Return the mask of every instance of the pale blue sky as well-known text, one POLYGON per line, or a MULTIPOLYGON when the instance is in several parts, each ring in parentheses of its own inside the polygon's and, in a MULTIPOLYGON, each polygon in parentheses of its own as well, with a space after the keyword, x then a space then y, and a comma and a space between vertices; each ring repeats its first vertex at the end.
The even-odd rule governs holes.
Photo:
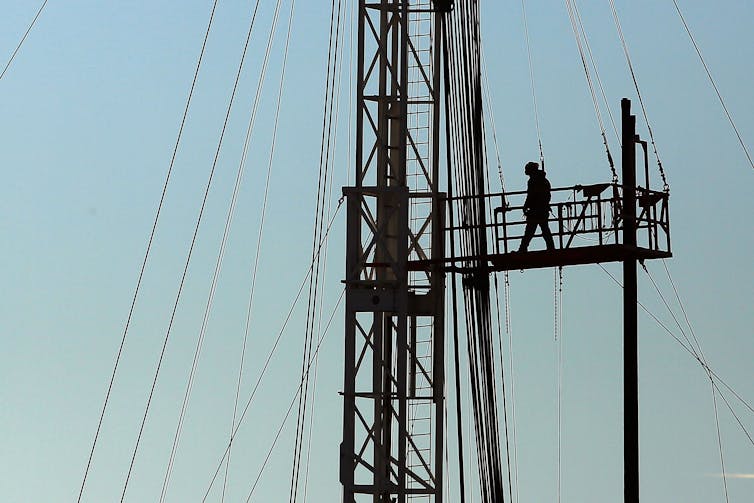
MULTIPOLYGON (((0 85, 0 282, 0 503, 75 502, 212 2, 51 0, 0 85)), ((711 367, 750 404, 754 403, 752 305, 754 299, 752 169, 739 146, 670 0, 616 1, 670 186, 674 257, 668 264, 711 367)), ((118 501, 240 54, 251 1, 221 1, 154 248, 84 496, 90 502, 118 501)), ((246 398, 306 271, 310 255, 328 38, 329 1, 298 1, 250 342, 243 394, 246 398)), ((621 294, 596 265, 565 270, 563 329, 563 502, 621 501, 621 294)), ((222 273, 167 501, 200 501, 227 438, 262 194, 282 46, 278 37, 222 273)), ((642 502, 724 502, 710 382, 698 364, 653 320, 640 311, 642 502)), ((207 295, 274 1, 262 0, 258 26, 173 333, 127 496, 131 502, 157 501, 207 295)), ((555 186, 609 180, 610 175, 564 2, 527 1, 542 137, 550 178, 555 186)), ((555 347, 552 326, 552 270, 511 274, 520 502, 555 501, 555 347)), ((520 1, 483 2, 483 34, 503 164, 510 189, 526 186, 522 164, 538 156, 520 1)), ((746 143, 754 145, 754 45, 751 34, 754 6, 749 0, 679 0, 746 143)), ((297 385, 305 312, 299 305, 234 448, 228 502, 246 497, 297 385)), ((339 501, 338 448, 341 424, 342 314, 337 314, 320 354, 308 502, 339 501)), ((635 97, 607 1, 583 0, 579 5, 614 113, 618 114, 620 97, 635 97)), ((294 426, 289 422, 255 493, 253 501, 287 500, 294 426)), ((718 398, 726 470, 738 474, 754 474, 754 447, 718 398)), ((33 0, 6 0, 0 8, 0 60, 3 66, 40 4, 33 0)), ((327 263, 324 314, 328 316, 338 297, 344 268, 342 214, 335 225, 327 263)), ((347 157, 348 79, 344 73, 334 199, 353 168, 347 157)), ((646 275, 640 271, 640 300, 678 334, 646 275)), ((750 503, 754 478, 728 480, 730 502, 750 503)), ((674 298, 660 262, 648 266, 668 299, 674 298)), ((754 431, 754 415, 726 394, 748 431, 754 431)), ((455 464, 450 465, 447 501, 457 501, 455 464)))

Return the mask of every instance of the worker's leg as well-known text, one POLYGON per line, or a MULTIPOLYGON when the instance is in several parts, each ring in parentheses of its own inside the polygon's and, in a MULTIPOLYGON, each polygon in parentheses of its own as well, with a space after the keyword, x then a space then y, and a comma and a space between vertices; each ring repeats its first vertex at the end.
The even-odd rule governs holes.
POLYGON ((520 252, 524 252, 527 251, 528 246, 536 230, 537 225, 537 221, 530 217, 528 217, 524 235, 521 242, 519 249, 520 252))
POLYGON ((545 241, 548 250, 552 250, 555 249, 553 239, 551 232, 549 228, 549 224, 546 216, 539 224, 542 231, 542 235, 545 241))

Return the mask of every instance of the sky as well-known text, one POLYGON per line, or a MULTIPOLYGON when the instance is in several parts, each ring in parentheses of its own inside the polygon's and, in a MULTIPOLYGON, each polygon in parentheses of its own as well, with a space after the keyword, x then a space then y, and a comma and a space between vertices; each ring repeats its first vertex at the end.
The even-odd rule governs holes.
MULTIPOLYGON (((12 503, 67 502, 77 499, 209 17, 211 1, 49 2, 0 84, 0 281, 0 501, 12 503)), ((754 299, 752 170, 670 0, 615 0, 670 190, 673 257, 666 264, 710 367, 750 405, 754 403, 752 305, 754 299)), ((234 444, 225 500, 246 501, 297 389, 306 319, 305 293, 281 332, 311 258, 330 21, 330 2, 300 2, 296 4, 240 397, 245 402, 279 333, 281 339, 234 444)), ((119 502, 216 148, 252 8, 249 0, 219 2, 165 202, 81 501, 119 502)), ((639 310, 641 479, 642 502, 726 502, 715 412, 716 404, 729 502, 749 503, 754 492, 754 446, 738 422, 754 433, 754 413, 725 390, 734 417, 702 368, 651 316, 639 310)), ((271 142, 289 3, 284 1, 223 263, 165 501, 201 501, 229 436, 271 142)), ((621 291, 598 266, 578 266, 564 270, 562 302, 561 502, 590 503, 622 499, 621 291)), ((254 33, 147 420, 124 500, 158 502, 209 291, 274 9, 273 1, 261 0, 254 33)), ((517 502, 557 501, 557 348, 553 332, 553 270, 511 272, 512 370, 516 392, 517 502)), ((526 1, 539 125, 549 178, 556 187, 610 180, 609 168, 564 2, 526 1)), ((508 189, 524 188, 523 164, 539 154, 520 1, 483 1, 481 22, 492 109, 508 189)), ((342 418, 343 314, 339 309, 345 236, 342 211, 335 216, 327 253, 321 299, 323 326, 334 312, 318 355, 306 498, 313 503, 339 500, 338 457, 342 418)), ((748 0, 678 1, 747 147, 754 146, 754 46, 751 33, 754 5, 748 0)), ((578 5, 613 113, 618 116, 621 97, 638 102, 607 1, 584 0, 578 5)), ((295 407, 254 489, 252 501, 284 501, 289 491, 295 424, 295 407)), ((341 76, 330 212, 353 173, 349 65, 344 63, 341 76)), ((639 276, 639 301, 676 336, 683 337, 651 281, 683 320, 662 262, 652 262, 639 276)), ((5 65, 41 2, 6 0, 0 7, 0 62, 5 65)), ((450 439, 446 501, 458 501, 457 453, 450 439)), ((352 22, 344 22, 343 62, 348 62, 352 22)), ((608 139, 617 160, 617 141, 608 122, 608 139)), ((207 501, 221 501, 221 483, 217 483, 207 501)), ((605 269, 619 278, 620 265, 610 264, 605 269)), ((466 501, 480 501, 472 484, 466 501)), ((646 123, 639 117, 639 134, 647 138, 646 123)), ((652 159, 652 180, 660 179, 652 159)))

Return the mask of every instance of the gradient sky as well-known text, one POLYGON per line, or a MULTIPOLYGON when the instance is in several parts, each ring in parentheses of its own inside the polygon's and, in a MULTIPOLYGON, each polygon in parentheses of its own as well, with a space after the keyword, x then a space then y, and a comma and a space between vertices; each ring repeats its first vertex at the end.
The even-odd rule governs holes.
MULTIPOLYGON (((0 502, 21 503, 76 501, 212 2, 52 0, 0 84, 0 380, 0 502)), ((752 183, 754 175, 670 0, 617 0, 617 5, 670 187, 674 258, 667 263, 709 364, 749 404, 754 403, 752 183)), ((248 0, 221 1, 164 209, 83 499, 91 503, 119 500, 226 107, 252 6, 248 0)), ((247 397, 307 270, 311 249, 330 13, 329 1, 299 1, 297 5, 242 394, 247 397)), ((563 295, 563 345, 562 502, 595 503, 622 499, 621 292, 598 266, 566 268, 563 295)), ((166 501, 201 501, 228 437, 266 168, 289 2, 285 2, 224 264, 166 501)), ((641 501, 704 503, 725 501, 711 387, 704 371, 653 319, 640 310, 641 501)), ((217 252, 275 2, 263 0, 253 41, 170 342, 126 498, 131 502, 158 501, 217 252)), ((556 501, 556 382, 552 270, 510 274, 520 503, 556 501)), ((609 180, 609 170, 564 2, 527 1, 542 139, 551 183, 560 186, 609 180)), ((538 156, 520 1, 482 2, 482 27, 502 162, 510 189, 526 186, 522 165, 538 156)), ((754 147, 753 3, 749 0, 679 1, 746 144, 754 147)), ((306 308, 300 302, 234 446, 227 501, 245 500, 294 394, 300 371, 306 308)), ((338 448, 341 427, 342 313, 337 313, 320 350, 307 501, 339 501, 338 448)), ((579 3, 613 113, 618 115, 621 96, 636 99, 607 0, 579 3)), ((717 405, 730 502, 749 503, 754 493, 754 447, 718 394, 717 405)), ((285 501, 288 495, 295 414, 288 420, 252 501, 285 501)), ((40 5, 32 0, 6 0, 0 8, 0 61, 4 65, 40 5)), ((344 233, 340 214, 333 229, 327 260, 323 315, 328 318, 338 300, 343 268, 344 233)), ((333 202, 353 169, 348 157, 348 65, 343 68, 333 202)), ((645 273, 640 271, 640 301, 676 334, 681 335, 645 273)), ((458 501, 455 443, 450 441, 447 501, 458 501)), ((650 263, 650 273, 679 314, 662 263, 650 263)), ((749 432, 754 432, 754 414, 728 393, 724 395, 749 432)), ((614 134, 608 128, 614 156, 619 157, 614 134)), ((220 501, 217 485, 209 501, 220 501)), ((619 277, 619 265, 606 269, 619 277)))

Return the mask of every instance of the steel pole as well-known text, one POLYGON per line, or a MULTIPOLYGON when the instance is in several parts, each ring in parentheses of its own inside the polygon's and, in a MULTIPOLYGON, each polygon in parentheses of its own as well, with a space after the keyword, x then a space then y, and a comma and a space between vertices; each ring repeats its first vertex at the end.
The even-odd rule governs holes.
POLYGON ((625 503, 639 503, 639 456, 638 371, 637 302, 637 262, 635 253, 636 245, 636 181, 635 128, 636 118, 630 112, 631 101, 624 98, 621 103, 622 113, 622 155, 624 244, 628 252, 623 264, 624 294, 624 499, 625 503))

